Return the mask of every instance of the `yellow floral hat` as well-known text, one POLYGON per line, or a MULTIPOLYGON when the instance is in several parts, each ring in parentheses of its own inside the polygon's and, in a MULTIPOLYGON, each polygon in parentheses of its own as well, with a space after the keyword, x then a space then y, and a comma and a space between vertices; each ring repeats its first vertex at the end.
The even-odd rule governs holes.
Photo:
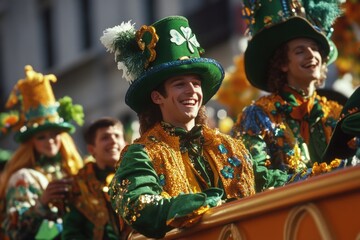
POLYGON ((65 97, 56 102, 51 83, 58 81, 54 74, 44 75, 33 70, 32 66, 28 65, 25 68, 25 78, 18 81, 14 87, 7 102, 5 107, 11 111, 0 114, 0 134, 2 135, 15 130, 15 141, 19 142, 23 142, 29 139, 33 134, 45 129, 56 129, 60 131, 74 132, 75 128, 70 122, 72 119, 80 125, 83 124, 83 119, 84 115, 82 106, 78 105, 73 105, 71 97, 65 97))

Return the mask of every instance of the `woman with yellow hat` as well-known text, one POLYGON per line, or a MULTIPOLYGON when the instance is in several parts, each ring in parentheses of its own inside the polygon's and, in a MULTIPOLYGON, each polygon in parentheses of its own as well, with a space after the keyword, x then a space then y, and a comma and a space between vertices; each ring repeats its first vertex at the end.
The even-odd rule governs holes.
POLYGON ((26 78, 18 81, 7 102, 6 107, 10 109, 20 106, 20 111, 13 110, 0 115, 0 121, 1 135, 11 130, 15 132, 15 139, 20 145, 6 165, 1 178, 0 194, 1 204, 1 226, 9 239, 55 239, 59 236, 62 229, 61 214, 65 209, 65 202, 71 181, 69 178, 83 166, 82 160, 72 139, 68 133, 73 132, 76 128, 68 121, 75 120, 78 124, 82 124, 83 114, 81 106, 73 105, 70 97, 65 97, 58 102, 55 99, 52 88, 50 83, 57 80, 53 74, 45 75, 35 72, 29 64, 25 69, 26 78))

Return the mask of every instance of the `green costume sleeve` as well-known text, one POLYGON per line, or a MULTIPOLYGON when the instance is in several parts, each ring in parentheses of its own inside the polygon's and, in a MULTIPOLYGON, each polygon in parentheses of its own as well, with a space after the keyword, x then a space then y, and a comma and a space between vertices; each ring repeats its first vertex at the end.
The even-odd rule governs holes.
MULTIPOLYGON (((162 190, 158 176, 153 167, 152 163, 142 144, 132 144, 127 150, 122 157, 120 165, 110 186, 109 192, 111 197, 112 205, 116 212, 120 214, 129 225, 142 234, 148 237, 158 238, 162 237, 175 226, 167 224, 171 222, 178 224, 180 219, 186 221, 198 211, 206 206, 211 205, 212 201, 206 197, 206 193, 185 194, 181 194, 177 196, 170 196, 162 190)), ((218 198, 220 200, 219 194, 215 194, 218 198)))
POLYGON ((244 143, 246 147, 250 152, 253 158, 253 167, 254 171, 256 192, 260 192, 267 189, 271 187, 275 187, 282 186, 287 182, 288 176, 286 172, 278 169, 269 169, 266 165, 266 160, 268 159, 267 148, 266 142, 257 136, 252 136, 244 134, 242 138, 244 143))
POLYGON ((64 215, 63 220, 63 226, 62 239, 65 240, 72 240, 70 239, 83 240, 90 239, 92 236, 92 230, 93 226, 94 225, 89 222, 83 214, 78 211, 75 207, 71 206, 69 212, 64 215), (92 224, 92 227, 89 228, 88 224, 92 224))

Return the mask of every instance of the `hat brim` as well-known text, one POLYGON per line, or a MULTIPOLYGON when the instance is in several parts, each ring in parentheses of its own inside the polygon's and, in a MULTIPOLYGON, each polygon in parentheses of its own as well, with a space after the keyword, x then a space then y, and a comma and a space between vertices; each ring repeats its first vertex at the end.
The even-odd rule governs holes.
POLYGON ((330 52, 330 46, 326 36, 315 29, 310 22, 301 17, 292 17, 286 21, 266 27, 253 36, 253 37, 249 42, 244 55, 245 67, 245 72, 248 79, 253 86, 265 91, 269 91, 267 81, 267 70, 269 62, 276 49, 278 49, 283 43, 296 38, 308 38, 313 39, 323 46, 326 56, 328 56, 330 52))
POLYGON ((15 133, 14 138, 16 142, 22 143, 30 139, 34 134, 39 132, 41 131, 53 129, 62 132, 66 132, 73 133, 75 130, 75 126, 67 122, 62 122, 64 123, 47 123, 40 125, 36 127, 29 127, 23 132, 19 131, 15 133))
POLYGON ((137 113, 141 112, 148 104, 151 100, 150 95, 153 90, 169 77, 186 74, 196 74, 200 76, 202 80, 203 104, 206 104, 218 90, 224 77, 224 71, 221 65, 216 60, 207 58, 190 58, 192 59, 179 60, 161 64, 154 67, 146 71, 147 72, 132 83, 127 91, 125 99, 126 104, 137 113))

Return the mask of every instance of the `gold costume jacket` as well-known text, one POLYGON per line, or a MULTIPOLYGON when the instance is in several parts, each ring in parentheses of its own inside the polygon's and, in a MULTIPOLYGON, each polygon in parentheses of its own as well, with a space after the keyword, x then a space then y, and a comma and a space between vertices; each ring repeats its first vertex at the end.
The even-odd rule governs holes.
POLYGON ((204 126, 200 130, 200 136, 203 140, 198 142, 201 146, 199 153, 209 167, 204 168, 212 172, 213 180, 211 186, 205 184, 204 176, 199 169, 194 167, 193 157, 189 158, 190 152, 195 146, 182 146, 179 136, 174 135, 174 131, 159 123, 133 143, 123 150, 119 166, 117 170, 109 191, 113 206, 132 227, 148 237, 161 237, 174 226, 184 226, 194 218, 200 215, 205 211, 207 199, 211 199, 213 193, 203 192, 215 187, 223 189, 225 193, 223 200, 249 196, 255 194, 251 157, 241 141, 204 126), (178 222, 179 217, 184 221, 178 222))

